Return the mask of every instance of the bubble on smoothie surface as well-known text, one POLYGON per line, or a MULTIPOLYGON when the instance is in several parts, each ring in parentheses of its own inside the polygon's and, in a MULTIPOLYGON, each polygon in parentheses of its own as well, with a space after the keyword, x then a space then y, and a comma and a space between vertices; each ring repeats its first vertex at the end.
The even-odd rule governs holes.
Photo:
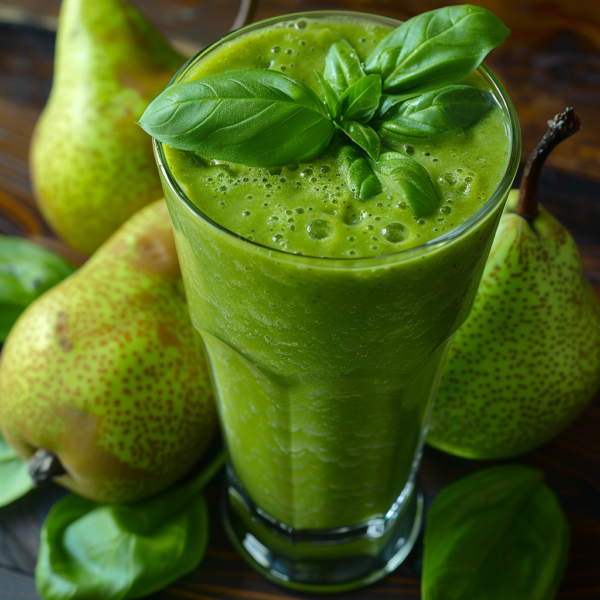
POLYGON ((395 244, 401 243, 407 239, 409 235, 407 229, 403 224, 396 222, 392 222, 387 225, 382 231, 383 237, 389 242, 395 244))
POLYGON ((352 207, 351 205, 348 205, 345 210, 343 216, 343 222, 347 225, 351 226, 359 224, 363 219, 366 213, 360 209, 352 207))
POLYGON ((333 232, 333 228, 330 222, 323 219, 317 219, 308 224, 307 230, 311 238, 318 240, 322 240, 330 236, 333 232))
POLYGON ((468 169, 458 168, 456 169, 445 173, 439 177, 439 181, 442 185, 450 190, 454 196, 467 196, 472 194, 476 191, 477 181, 477 174, 468 169))

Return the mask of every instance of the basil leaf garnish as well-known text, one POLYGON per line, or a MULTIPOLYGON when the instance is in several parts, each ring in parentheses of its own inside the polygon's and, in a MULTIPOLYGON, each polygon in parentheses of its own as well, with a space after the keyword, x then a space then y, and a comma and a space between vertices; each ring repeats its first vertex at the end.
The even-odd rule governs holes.
MULTIPOLYGON (((407 21, 389 34, 370 55, 364 68, 355 49, 344 39, 331 45, 326 56, 324 74, 314 71, 323 90, 324 102, 305 84, 276 71, 253 69, 230 71, 189 82, 173 84, 149 105, 139 123, 153 137, 173 147, 194 152, 206 158, 258 167, 275 167, 316 158, 330 143, 339 128, 375 162, 382 140, 392 147, 408 138, 430 137, 475 122, 493 105, 492 95, 484 90, 453 84, 477 68, 489 51, 507 37, 509 31, 493 13, 478 6, 462 5, 430 11, 407 21), (416 102, 404 101, 422 95, 416 102)), ((425 169, 408 156, 391 158, 378 158, 376 169, 391 180, 393 185, 403 191, 415 215, 423 216, 433 211, 438 201, 433 184, 425 169)), ((381 184, 374 173, 372 179, 363 162, 367 157, 354 157, 362 178, 353 179, 353 189, 362 200, 381 184), (366 180, 372 183, 362 190, 366 180)))
POLYGON ((364 77, 352 85, 339 96, 340 115, 342 120, 355 121, 362 123, 367 123, 373 116, 378 107, 382 89, 381 84, 381 77, 378 75, 370 75, 364 77))
POLYGON ((381 95, 379 105, 373 116, 373 121, 380 121, 386 118, 385 116, 391 108, 397 104, 404 102, 406 100, 401 96, 386 94, 381 95))
POLYGON ((366 73, 379 73, 383 79, 383 88, 385 92, 400 95, 404 98, 409 98, 456 82, 477 68, 492 49, 505 40, 510 32, 494 14, 483 8, 470 5, 462 5, 442 8, 411 18, 389 34, 368 57, 365 67, 366 73))
POLYGON ((46 291, 74 272, 76 268, 60 256, 23 238, 6 236, 0 236, 0 342, 4 342, 16 320, 29 304, 46 291))
POLYGON ((338 97, 336 93, 330 85, 324 78, 321 74, 315 71, 315 75, 316 75, 321 85, 324 92, 326 105, 329 111, 329 115, 331 119, 337 119, 339 115, 339 111, 340 109, 338 97))
POLYGON ((402 194, 414 215, 418 217, 424 217, 434 212, 439 203, 433 182, 427 170, 416 160, 405 154, 394 152, 389 152, 381 155, 374 165, 375 170, 388 178, 392 186, 402 194))
POLYGON ((144 597, 166 586, 197 567, 206 551, 208 536, 208 515, 202 489, 223 464, 224 457, 222 453, 191 482, 176 486, 148 500, 130 504, 116 505, 102 504, 71 495, 58 502, 51 510, 42 528, 40 549, 35 572, 36 584, 39 593, 46 600, 88 600, 96 597, 105 600, 123 600, 144 597))
POLYGON ((377 160, 380 150, 380 139, 377 133, 370 127, 354 121, 343 121, 340 125, 341 129, 347 134, 349 138, 364 150, 373 160, 377 160))
POLYGON ((14 450, 8 445, 0 433, 0 507, 7 505, 29 492, 33 487, 33 483, 28 471, 28 463, 20 458, 14 450))
POLYGON ((569 525, 555 494, 543 483, 543 474, 539 471, 515 464, 481 470, 444 488, 434 501, 428 513, 424 542, 424 553, 422 587, 423 600, 473 600, 477 598, 492 600, 544 600, 554 598, 563 575, 569 546, 569 525))
POLYGON ((146 110, 139 123, 153 137, 175 148, 194 151, 205 157, 257 167, 273 167, 296 161, 307 161, 319 155, 328 145, 336 128, 317 95, 306 84, 274 71, 255 69, 225 72, 198 80, 170 86, 154 100, 146 110))
POLYGON ((409 138, 427 138, 462 127, 467 127, 482 117, 493 106, 494 100, 492 94, 486 90, 464 85, 453 85, 422 95, 416 99, 393 105, 382 117, 383 121, 377 127, 377 131, 386 142, 402 142, 409 138))
POLYGON ((331 45, 326 57, 325 62, 324 77, 339 96, 348 88, 365 76, 365 74, 355 49, 345 40, 341 40, 331 45))
POLYGON ((337 155, 337 159, 341 173, 345 176, 348 187, 353 194, 361 200, 366 201, 376 196, 382 192, 382 187, 380 181, 366 157, 354 146, 348 145, 341 148, 337 155))

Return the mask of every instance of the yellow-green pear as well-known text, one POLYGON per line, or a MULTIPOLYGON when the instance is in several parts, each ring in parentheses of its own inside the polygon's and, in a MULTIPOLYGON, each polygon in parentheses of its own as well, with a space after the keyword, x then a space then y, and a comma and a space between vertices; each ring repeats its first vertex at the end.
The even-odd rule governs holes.
POLYGON ((547 441, 571 422, 588 404, 600 387, 600 303, 583 273, 577 245, 562 224, 537 203, 537 185, 543 162, 554 147, 579 129, 579 120, 571 108, 549 121, 549 130, 533 153, 526 167, 520 189, 511 192, 497 232, 472 311, 452 342, 439 391, 434 406, 427 442, 434 447, 463 457, 477 459, 503 459, 524 453, 547 441))
POLYGON ((11 331, 0 358, 0 427, 7 442, 26 460, 42 455, 33 469, 37 478, 51 478, 86 498, 104 502, 138 501, 167 487, 188 471, 202 454, 216 427, 217 417, 203 344, 190 322, 166 203, 162 200, 142 209, 105 243, 81 269, 36 300, 23 313, 11 331))
POLYGON ((56 233, 75 249, 87 255, 93 252, 132 215, 143 206, 163 196, 149 138, 136 123, 149 103, 168 83, 185 59, 172 49, 143 16, 124 0, 63 0, 59 18, 53 86, 49 100, 35 128, 30 154, 31 177, 35 196, 41 211, 56 233))

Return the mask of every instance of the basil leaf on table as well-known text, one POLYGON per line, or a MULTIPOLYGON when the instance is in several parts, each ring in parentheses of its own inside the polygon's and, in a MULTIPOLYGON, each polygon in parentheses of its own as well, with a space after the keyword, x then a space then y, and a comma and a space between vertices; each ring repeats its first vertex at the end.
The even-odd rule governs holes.
POLYGON ((373 160, 377 160, 380 150, 380 139, 377 133, 370 127, 354 121, 344 121, 340 124, 340 128, 346 133, 348 137, 365 151, 373 160))
POLYGON ((345 90, 339 97, 339 113, 342 120, 355 121, 362 123, 366 123, 371 119, 378 108, 381 95, 381 77, 378 75, 370 75, 364 77, 345 90))
POLYGON ((222 452, 191 482, 176 486, 148 500, 130 504, 118 505, 99 504, 71 494, 52 508, 42 528, 40 549, 35 574, 38 592, 46 600, 88 600, 94 598, 105 600, 122 600, 142 597, 161 589, 197 567, 206 551, 208 536, 208 515, 202 489, 224 463, 224 456, 222 452))
POLYGON ((331 119, 336 119, 339 114, 339 102, 338 97, 336 93, 330 85, 324 78, 321 74, 316 71, 314 71, 323 89, 325 97, 326 105, 329 111, 331 119))
POLYGON ((32 301, 75 271, 75 267, 60 256, 23 238, 4 236, 0 236, 0 341, 4 342, 10 330, 19 316, 32 301))
POLYGON ((418 217, 426 216, 434 212, 440 202, 432 180, 428 172, 419 162, 407 155, 395 152, 388 152, 381 155, 374 165, 375 170, 388 178, 392 186, 402 194, 414 215, 418 217))
POLYGON ((408 20, 383 39, 367 59, 365 69, 366 73, 379 73, 383 79, 383 90, 387 93, 400 95, 406 99, 456 82, 477 68, 490 51, 505 40, 511 31, 494 14, 483 8, 470 5, 461 5, 442 8, 419 15, 408 20))
POLYGON ((318 97, 306 84, 277 72, 259 69, 249 69, 226 72, 190 82, 174 84, 161 93, 147 108, 139 123, 145 131, 158 140, 175 148, 197 152, 205 157, 257 167, 272 167, 296 161, 307 161, 319 155, 328 145, 336 128, 318 97))
POLYGON ((29 492, 34 486, 28 471, 28 463, 21 459, 13 449, 8 445, 0 433, 0 507, 7 505, 29 492))
POLYGON ((342 92, 366 76, 363 69, 356 50, 345 40, 340 41, 332 44, 325 59, 324 77, 339 96, 342 92))
POLYGON ((493 106, 494 100, 490 92, 474 87, 463 85, 453 85, 424 94, 416 99, 394 105, 382 116, 382 120, 377 127, 377 131, 386 142, 402 142, 412 138, 429 138, 462 127, 467 127, 481 118, 493 106))
POLYGON ((543 474, 539 471, 517 465, 505 465, 479 471, 444 488, 432 504, 427 517, 422 584, 423 600, 471 600, 483 598, 487 600, 549 600, 554 597, 563 575, 569 547, 569 525, 555 494, 543 483, 543 474))
POLYGON ((376 196, 382 192, 382 185, 366 157, 354 146, 348 145, 341 148, 337 155, 337 159, 341 173, 345 176, 348 187, 360 200, 366 201, 376 196))

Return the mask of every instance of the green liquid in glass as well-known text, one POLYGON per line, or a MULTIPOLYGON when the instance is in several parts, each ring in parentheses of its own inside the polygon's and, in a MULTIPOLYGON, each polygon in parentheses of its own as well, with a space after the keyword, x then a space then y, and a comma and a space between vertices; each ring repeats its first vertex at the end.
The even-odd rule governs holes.
MULTIPOLYGON (((351 196, 330 152, 307 164, 294 164, 271 170, 228 164, 214 164, 193 153, 162 147, 168 168, 181 189, 208 220, 183 203, 169 185, 165 185, 193 322, 205 341, 213 372, 224 434, 234 470, 253 502, 281 523, 296 529, 332 529, 383 517, 413 478, 431 401, 438 382, 448 342, 471 308, 503 203, 502 198, 480 219, 452 240, 421 247, 469 220, 490 199, 506 173, 512 141, 507 116, 499 105, 469 129, 411 143, 407 151, 429 170, 441 200, 437 211, 424 219, 416 219, 402 198, 387 185, 382 194, 364 203, 351 196)), ((183 81, 233 69, 272 68, 304 81, 323 97, 314 70, 323 72, 325 56, 332 42, 344 38, 356 48, 362 60, 390 30, 385 24, 345 17, 305 18, 256 30, 215 46, 185 71, 183 81)), ((475 72, 461 82, 490 89, 487 78, 475 72)))

